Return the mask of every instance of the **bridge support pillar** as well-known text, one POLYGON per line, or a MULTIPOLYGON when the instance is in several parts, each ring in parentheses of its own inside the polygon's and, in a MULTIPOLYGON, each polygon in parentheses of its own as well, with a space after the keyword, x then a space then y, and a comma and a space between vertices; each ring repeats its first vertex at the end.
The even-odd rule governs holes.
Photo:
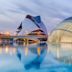
POLYGON ((27 46, 28 46, 28 42, 29 44, 28 39, 29 38, 25 38, 24 41, 24 45, 27 46))

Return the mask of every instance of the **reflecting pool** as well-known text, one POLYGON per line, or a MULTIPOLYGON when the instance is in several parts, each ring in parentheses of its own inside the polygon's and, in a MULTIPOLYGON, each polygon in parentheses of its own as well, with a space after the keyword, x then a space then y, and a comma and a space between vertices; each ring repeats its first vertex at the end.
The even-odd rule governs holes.
POLYGON ((72 44, 50 44, 44 43, 40 43, 38 44, 33 44, 25 46, 26 45, 6 45, 0 46, 0 72, 72 72, 72 44))

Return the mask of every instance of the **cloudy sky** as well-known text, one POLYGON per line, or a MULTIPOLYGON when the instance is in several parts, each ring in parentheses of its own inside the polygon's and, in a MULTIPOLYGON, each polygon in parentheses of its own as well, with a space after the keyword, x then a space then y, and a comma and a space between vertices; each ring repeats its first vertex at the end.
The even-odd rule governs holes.
POLYGON ((48 32, 52 29, 59 23, 66 18, 71 17, 72 15, 72 0, 0 0, 0 31, 8 31, 12 32, 16 31, 17 26, 19 25, 21 21, 23 21, 26 15, 29 14, 34 15, 32 16, 40 15, 42 19, 42 20, 46 26, 48 31, 48 32))

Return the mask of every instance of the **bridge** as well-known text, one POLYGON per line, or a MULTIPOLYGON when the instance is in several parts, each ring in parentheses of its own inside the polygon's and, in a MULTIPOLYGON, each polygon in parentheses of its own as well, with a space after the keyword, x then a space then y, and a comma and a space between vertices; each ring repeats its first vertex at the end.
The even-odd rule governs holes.
POLYGON ((47 36, 41 35, 35 35, 37 36, 33 35, 23 35, 25 36, 19 35, 3 35, 5 36, 0 36, 0 43, 7 43, 5 44, 10 43, 12 43, 17 41, 19 44, 20 42, 23 43, 23 42, 27 45, 29 43, 28 40, 33 40, 37 42, 40 42, 39 38, 45 38, 47 36), (19 40, 18 41, 18 39, 19 39, 19 40))

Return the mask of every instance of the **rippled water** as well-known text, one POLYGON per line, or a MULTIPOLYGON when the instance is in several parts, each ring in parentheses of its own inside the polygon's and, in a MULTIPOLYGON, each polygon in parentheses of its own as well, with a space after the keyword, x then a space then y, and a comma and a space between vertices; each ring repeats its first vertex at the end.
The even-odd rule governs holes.
POLYGON ((20 45, 10 45, 0 46, 0 72, 72 72, 72 44, 50 44, 45 43, 41 44, 35 44, 26 46, 20 45))

